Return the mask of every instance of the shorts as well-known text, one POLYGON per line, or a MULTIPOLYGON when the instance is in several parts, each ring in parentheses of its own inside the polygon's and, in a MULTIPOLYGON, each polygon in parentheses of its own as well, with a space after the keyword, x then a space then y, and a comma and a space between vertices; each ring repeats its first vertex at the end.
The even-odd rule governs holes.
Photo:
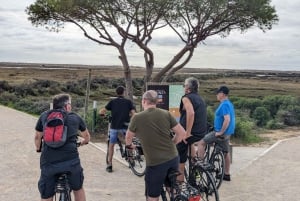
POLYGON ((201 140, 204 137, 200 136, 192 136, 186 139, 187 143, 187 144, 182 141, 176 145, 179 155, 180 159, 180 163, 185 163, 187 160, 188 153, 188 149, 189 145, 190 145, 196 142, 201 140))
POLYGON ((217 143, 220 145, 225 153, 228 153, 230 148, 229 144, 230 138, 231 135, 227 135, 225 134, 221 136, 217 137, 216 138, 215 133, 217 132, 213 131, 205 135, 203 139, 206 144, 217 143))
POLYGON ((159 197, 161 193, 163 185, 163 184, 167 182, 167 177, 168 171, 172 169, 174 170, 178 170, 179 166, 179 157, 175 157, 175 158, 164 163, 154 166, 148 166, 146 167, 145 178, 145 192, 146 196, 155 197, 159 197))
POLYGON ((127 130, 125 129, 109 129, 109 142, 112 144, 116 144, 118 140, 118 134, 121 133, 125 136, 127 130))
POLYGON ((76 191, 81 189, 82 187, 84 178, 83 173, 83 168, 81 167, 80 160, 79 158, 78 158, 70 160, 54 164, 46 165, 42 167, 41 168, 41 175, 38 184, 39 191, 42 199, 47 199, 55 195, 55 187, 57 176, 57 174, 64 172, 68 172, 68 178, 70 186, 71 189, 76 191))

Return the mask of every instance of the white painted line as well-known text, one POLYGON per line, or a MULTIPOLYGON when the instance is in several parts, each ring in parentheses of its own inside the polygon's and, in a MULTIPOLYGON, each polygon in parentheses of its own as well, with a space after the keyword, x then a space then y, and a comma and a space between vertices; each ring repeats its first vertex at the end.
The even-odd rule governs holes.
POLYGON ((285 141, 291 140, 296 138, 300 138, 300 136, 296 136, 298 137, 289 138, 281 140, 279 140, 275 143, 260 154, 252 160, 247 163, 244 167, 239 168, 236 174, 236 175, 240 173, 238 172, 241 172, 241 170, 246 169, 248 167, 257 160, 261 157, 268 153, 270 151, 281 143, 285 141))
MULTIPOLYGON (((114 160, 116 160, 122 164, 126 166, 128 166, 128 164, 125 160, 121 159, 118 157, 116 157, 116 152, 113 157, 114 160)), ((101 147, 94 143, 89 142, 89 144, 93 146, 97 149, 98 149, 106 154, 107 154, 107 153, 106 149, 101 148, 101 147)))

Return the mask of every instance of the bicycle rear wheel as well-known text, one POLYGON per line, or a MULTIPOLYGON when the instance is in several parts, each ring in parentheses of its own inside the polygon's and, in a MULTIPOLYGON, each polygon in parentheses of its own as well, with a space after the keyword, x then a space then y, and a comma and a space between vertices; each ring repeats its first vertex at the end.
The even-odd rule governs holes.
POLYGON ((141 147, 139 146, 137 146, 133 149, 129 151, 132 153, 128 154, 131 156, 128 158, 129 165, 133 173, 138 176, 144 176, 146 167, 146 161, 144 156, 141 150, 141 147))
POLYGON ((59 196, 59 201, 71 201, 71 196, 70 192, 61 192, 59 196))
POLYGON ((192 171, 190 177, 193 177, 193 181, 195 181, 189 184, 191 185, 197 189, 201 197, 201 200, 204 201, 209 201, 207 200, 214 201, 219 201, 219 196, 217 188, 216 188, 214 179, 211 174, 206 168, 206 165, 204 164, 196 164, 192 169, 192 171))

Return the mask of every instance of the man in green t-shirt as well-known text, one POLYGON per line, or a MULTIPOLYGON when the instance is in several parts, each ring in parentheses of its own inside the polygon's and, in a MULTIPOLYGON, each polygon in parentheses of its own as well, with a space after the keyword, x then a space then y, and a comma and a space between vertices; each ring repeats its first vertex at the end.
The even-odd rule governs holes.
POLYGON ((138 113, 133 116, 126 134, 126 146, 131 147, 132 140, 135 135, 140 139, 143 150, 146 160, 146 165, 145 182, 147 201, 158 201, 162 187, 166 179, 168 171, 172 169, 178 170, 179 166, 179 158, 176 145, 178 143, 185 137, 186 133, 182 126, 179 124, 169 111, 155 107, 158 100, 157 92, 153 90, 149 90, 144 93, 142 97, 142 106, 144 111, 138 113), (174 138, 169 134, 172 129, 175 134, 174 138))

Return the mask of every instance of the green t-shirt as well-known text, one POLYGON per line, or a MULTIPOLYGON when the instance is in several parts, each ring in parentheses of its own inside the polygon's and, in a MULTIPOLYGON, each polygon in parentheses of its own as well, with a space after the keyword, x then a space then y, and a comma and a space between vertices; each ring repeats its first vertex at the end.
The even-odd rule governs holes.
POLYGON ((176 147, 172 140, 170 133, 170 129, 178 124, 176 120, 169 111, 157 108, 150 108, 146 110, 136 114, 132 118, 129 126, 129 130, 135 133, 140 140, 145 155, 146 161, 147 166, 152 166, 160 164, 168 161, 176 157, 178 154, 176 147))

